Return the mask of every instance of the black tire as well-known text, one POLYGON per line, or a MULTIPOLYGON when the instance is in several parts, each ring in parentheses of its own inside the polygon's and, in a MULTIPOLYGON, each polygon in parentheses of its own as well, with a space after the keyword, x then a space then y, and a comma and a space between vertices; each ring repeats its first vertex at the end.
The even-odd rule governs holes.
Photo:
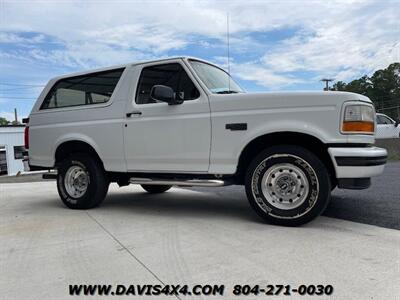
POLYGON ((142 184, 141 187, 146 191, 153 194, 162 193, 167 191, 173 186, 169 185, 150 185, 142 184))
POLYGON ((317 156, 303 147, 291 145, 281 145, 271 147, 261 152, 250 164, 247 170, 245 181, 246 193, 251 206, 260 217, 269 223, 287 226, 298 226, 306 223, 312 220, 318 216, 324 211, 330 200, 331 187, 330 176, 325 166, 317 156))
POLYGON ((110 183, 100 162, 96 159, 84 153, 74 153, 62 161, 58 168, 57 185, 58 192, 63 203, 68 207, 72 209, 89 209, 98 206, 104 199, 107 193, 108 189, 110 183), (86 190, 77 193, 79 194, 72 195, 71 188, 71 184, 66 183, 66 177, 71 178, 70 174, 75 169, 82 169, 81 174, 87 179, 86 190))

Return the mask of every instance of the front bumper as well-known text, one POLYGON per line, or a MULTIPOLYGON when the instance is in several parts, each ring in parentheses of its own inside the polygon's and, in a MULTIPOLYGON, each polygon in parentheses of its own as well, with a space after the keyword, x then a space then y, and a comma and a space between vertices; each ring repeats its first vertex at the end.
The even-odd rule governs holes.
POLYGON ((339 187, 348 188, 357 188, 357 182, 361 183, 359 188, 365 188, 369 186, 367 183, 368 178, 379 175, 383 172, 387 157, 387 153, 386 149, 371 146, 369 147, 332 147, 327 149, 331 157, 339 184, 339 187), (347 187, 344 183, 351 183, 350 186, 355 184, 355 187, 347 187), (355 180, 348 180, 353 179, 355 180))

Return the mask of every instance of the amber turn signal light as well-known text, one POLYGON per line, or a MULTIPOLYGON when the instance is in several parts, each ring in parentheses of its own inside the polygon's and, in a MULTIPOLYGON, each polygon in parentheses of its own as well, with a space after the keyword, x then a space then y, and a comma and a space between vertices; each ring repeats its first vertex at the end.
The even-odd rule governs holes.
POLYGON ((342 131, 345 132, 356 132, 373 134, 374 132, 374 122, 360 121, 344 121, 342 125, 342 131))

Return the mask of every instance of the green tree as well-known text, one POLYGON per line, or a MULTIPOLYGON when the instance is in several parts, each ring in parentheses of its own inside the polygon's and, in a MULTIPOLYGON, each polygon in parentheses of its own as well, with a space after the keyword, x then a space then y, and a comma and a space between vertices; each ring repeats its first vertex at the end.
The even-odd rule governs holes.
POLYGON ((400 63, 392 63, 387 68, 375 71, 371 77, 365 75, 348 83, 341 81, 336 82, 331 89, 337 91, 345 91, 358 93, 369 97, 374 103, 377 109, 395 118, 400 118, 400 63))
POLYGON ((385 69, 376 71, 371 77, 371 81, 373 86, 373 94, 370 96, 378 102, 380 98, 382 101, 389 100, 400 100, 400 63, 394 63, 390 65, 385 69))
POLYGON ((9 121, 3 117, 0 117, 0 125, 2 126, 10 124, 9 123, 9 121))
POLYGON ((345 91, 346 89, 347 84, 346 83, 342 81, 337 81, 339 82, 334 83, 332 88, 329 90, 340 91, 345 91))

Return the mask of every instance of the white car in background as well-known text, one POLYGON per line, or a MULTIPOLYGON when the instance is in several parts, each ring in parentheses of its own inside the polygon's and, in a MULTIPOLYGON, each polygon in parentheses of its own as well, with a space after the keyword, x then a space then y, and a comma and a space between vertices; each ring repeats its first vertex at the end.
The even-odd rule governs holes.
POLYGON ((377 139, 384 138, 399 138, 400 136, 400 126, 398 120, 397 122, 385 114, 377 113, 376 116, 376 122, 377 126, 376 133, 376 137, 377 139))

